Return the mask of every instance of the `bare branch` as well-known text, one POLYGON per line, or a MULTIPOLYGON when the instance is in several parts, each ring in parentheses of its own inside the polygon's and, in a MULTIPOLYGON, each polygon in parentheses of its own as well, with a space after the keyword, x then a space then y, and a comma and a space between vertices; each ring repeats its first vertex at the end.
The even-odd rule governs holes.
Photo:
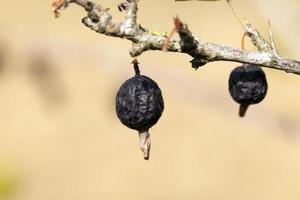
MULTIPOLYGON (((197 68, 210 62, 219 61, 232 61, 242 63, 254 64, 279 70, 282 70, 291 73, 300 74, 300 62, 279 56, 274 50, 275 46, 272 34, 270 34, 271 39, 271 43, 267 42, 253 26, 248 22, 246 22, 245 29, 246 34, 250 37, 253 44, 258 48, 259 52, 251 52, 219 44, 201 41, 193 36, 187 25, 183 23, 177 18, 175 18, 175 24, 177 32, 181 38, 177 40, 172 40, 167 43, 166 51, 184 53, 193 57, 191 62, 193 67, 197 68)), ((141 55, 144 52, 150 50, 157 50, 162 51, 167 37, 163 34, 155 34, 137 23, 137 15, 138 9, 137 0, 126 0, 122 3, 121 10, 124 10, 125 14, 124 20, 121 22, 114 22, 109 10, 102 7, 101 5, 89 0, 54 0, 53 7, 53 11, 58 13, 60 9, 67 7, 71 2, 83 7, 88 12, 87 16, 83 18, 82 22, 89 28, 97 32, 108 36, 117 37, 130 40, 133 44, 130 54, 133 57, 141 55), (57 6, 56 2, 62 3, 57 6)))

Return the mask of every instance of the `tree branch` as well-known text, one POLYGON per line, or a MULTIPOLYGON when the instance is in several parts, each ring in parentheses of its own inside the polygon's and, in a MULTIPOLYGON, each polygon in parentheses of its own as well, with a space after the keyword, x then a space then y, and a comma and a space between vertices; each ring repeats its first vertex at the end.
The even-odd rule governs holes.
MULTIPOLYGON (((246 22, 245 29, 246 34, 250 37, 252 42, 257 48, 259 52, 251 52, 219 44, 201 41, 192 35, 187 25, 182 23, 179 18, 175 18, 174 22, 180 39, 171 41, 167 43, 166 51, 184 53, 194 57, 191 61, 192 67, 196 69, 210 62, 219 61, 232 61, 242 63, 254 64, 287 72, 296 74, 300 74, 300 62, 292 59, 282 57, 277 53, 271 29, 270 30, 270 42, 264 39, 256 29, 248 22, 246 22)), ((133 57, 141 55, 144 52, 150 50, 162 50, 167 39, 166 35, 154 33, 143 27, 137 23, 138 0, 127 0, 119 5, 120 11, 125 11, 125 19, 121 22, 114 22, 109 10, 102 7, 101 5, 89 0, 54 0, 53 7, 53 11, 57 13, 62 9, 67 7, 71 2, 83 7, 87 11, 88 15, 82 19, 83 24, 92 30, 105 35, 127 39, 133 42, 132 48, 129 53, 133 57)))

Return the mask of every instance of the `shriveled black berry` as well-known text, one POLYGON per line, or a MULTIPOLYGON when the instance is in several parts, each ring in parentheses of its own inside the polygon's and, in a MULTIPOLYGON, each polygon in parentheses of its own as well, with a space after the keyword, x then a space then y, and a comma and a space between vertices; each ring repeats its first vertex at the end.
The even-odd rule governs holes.
MULTIPOLYGON (((141 140, 146 140, 149 136, 148 129, 152 127, 158 121, 161 116, 164 109, 164 103, 161 91, 156 82, 146 76, 140 75, 138 63, 134 63, 134 66, 136 74, 135 76, 129 79, 122 84, 117 94, 116 99, 116 109, 117 115, 119 119, 123 124, 129 128, 139 131, 141 140), (145 134, 144 136, 140 134, 145 134)), ((145 154, 145 152, 145 146, 143 146, 146 141, 141 141, 141 147, 145 154)), ((149 155, 145 155, 146 160, 149 155)), ((147 154, 149 154, 149 150, 147 150, 147 154)))
POLYGON ((158 121, 161 116, 164 109, 164 104, 161 91, 156 82, 146 76, 141 75, 137 75, 134 77, 129 79, 123 83, 119 90, 117 94, 116 101, 116 107, 117 115, 121 122, 128 127, 136 130, 141 132, 147 130, 153 126, 158 121))
POLYGON ((229 80, 229 89, 231 96, 236 102, 240 104, 240 109, 239 114, 242 118, 244 116, 249 105, 258 103, 262 101, 265 97, 267 93, 268 87, 266 77, 264 71, 260 67, 256 65, 244 64, 244 65, 237 67, 231 72, 229 80))

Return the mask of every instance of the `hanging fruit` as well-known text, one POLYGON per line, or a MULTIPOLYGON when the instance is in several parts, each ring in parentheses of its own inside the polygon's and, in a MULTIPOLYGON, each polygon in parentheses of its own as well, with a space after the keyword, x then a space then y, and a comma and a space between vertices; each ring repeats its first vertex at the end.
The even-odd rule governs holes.
POLYGON ((156 82, 146 76, 140 74, 139 66, 137 60, 133 60, 133 64, 135 72, 135 76, 129 79, 122 84, 116 96, 116 112, 119 119, 124 125, 139 132, 140 143, 140 147, 144 154, 144 159, 148 160, 150 151, 151 143, 150 137, 149 130, 153 125, 155 125, 160 118, 164 109, 164 103, 161 91, 156 82))
POLYGON ((245 114, 249 105, 256 104, 262 101, 265 97, 267 93, 268 87, 266 77, 264 72, 260 67, 256 65, 244 64, 244 65, 237 67, 231 72, 229 80, 229 91, 232 97, 236 102, 240 104, 239 113, 240 118, 246 115, 245 114))

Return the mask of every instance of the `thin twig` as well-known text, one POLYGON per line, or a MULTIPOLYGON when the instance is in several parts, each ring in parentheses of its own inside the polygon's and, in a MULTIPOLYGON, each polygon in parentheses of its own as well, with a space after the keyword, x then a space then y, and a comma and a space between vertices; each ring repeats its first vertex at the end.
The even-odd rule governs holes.
POLYGON ((272 50, 274 55, 278 56, 279 55, 277 50, 274 38, 272 29, 271 24, 270 18, 268 21, 269 29, 269 34, 272 50))

